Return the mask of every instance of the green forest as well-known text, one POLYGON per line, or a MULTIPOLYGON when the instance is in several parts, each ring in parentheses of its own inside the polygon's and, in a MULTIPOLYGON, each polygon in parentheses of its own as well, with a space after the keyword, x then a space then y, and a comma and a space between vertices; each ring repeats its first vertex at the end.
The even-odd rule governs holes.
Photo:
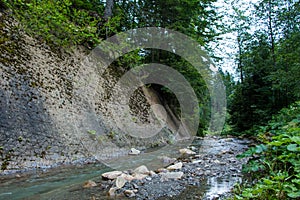
MULTIPOLYGON (((241 158, 249 158, 248 163, 243 167, 243 171, 248 180, 234 188, 235 195, 231 199, 300 199, 300 2, 296 0, 268 0, 246 1, 225 0, 222 5, 230 8, 230 12, 221 6, 216 4, 217 0, 78 0, 1 0, 0 5, 0 10, 9 9, 22 24, 21 28, 41 42, 47 43, 53 50, 58 52, 63 51, 68 52, 77 46, 82 46, 89 52, 102 41, 118 33, 137 28, 150 27, 163 27, 182 33, 192 38, 204 47, 217 66, 226 87, 227 105, 226 122, 222 134, 254 139, 257 144, 239 156, 241 158), (230 36, 235 46, 235 52, 229 55, 233 61, 232 71, 222 69, 222 63, 226 62, 225 58, 217 54, 211 44, 217 44, 223 40, 225 34, 230 36)), ((198 98, 200 110, 200 118, 198 136, 206 135, 210 119, 210 96, 209 91, 204 81, 190 63, 176 55, 165 51, 154 49, 144 49, 131 52, 123 56, 114 62, 115 66, 128 70, 141 64, 153 62, 171 66, 185 77, 193 88, 198 98)), ((175 96, 165 87, 158 85, 152 85, 152 87, 163 96, 175 112, 179 114, 180 110, 175 96)))

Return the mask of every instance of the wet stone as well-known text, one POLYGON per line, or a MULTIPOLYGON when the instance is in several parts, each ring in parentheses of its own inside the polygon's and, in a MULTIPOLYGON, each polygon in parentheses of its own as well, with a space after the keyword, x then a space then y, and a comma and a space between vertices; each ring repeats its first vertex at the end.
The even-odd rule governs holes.
POLYGON ((107 172, 102 174, 102 178, 107 179, 111 179, 109 180, 115 179, 123 173, 120 171, 110 171, 112 172, 107 172))

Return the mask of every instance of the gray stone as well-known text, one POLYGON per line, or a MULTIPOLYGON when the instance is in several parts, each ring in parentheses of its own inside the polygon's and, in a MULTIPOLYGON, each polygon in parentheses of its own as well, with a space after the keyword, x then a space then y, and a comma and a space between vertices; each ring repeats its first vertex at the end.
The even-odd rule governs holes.
POLYGON ((134 148, 131 148, 130 153, 129 151, 129 155, 139 155, 140 153, 140 151, 134 148))
POLYGON ((181 179, 184 174, 183 172, 168 172, 164 173, 160 173, 160 175, 161 175, 163 179, 181 179))
POLYGON ((195 164, 202 163, 202 160, 193 160, 192 163, 195 164))
POLYGON ((163 164, 167 165, 172 164, 177 160, 176 158, 172 158, 165 156, 159 156, 161 157, 157 157, 162 160, 163 164))
POLYGON ((164 168, 160 168, 156 170, 158 173, 163 173, 161 172, 165 173, 163 172, 168 172, 168 170, 164 168))
POLYGON ((132 190, 125 190, 124 193, 127 197, 135 197, 136 196, 134 191, 132 190))
POLYGON ((147 177, 149 175, 141 174, 136 174, 133 176, 135 180, 141 180, 147 177))
POLYGON ((119 175, 116 179, 116 187, 120 189, 121 188, 125 185, 126 181, 124 177, 120 176, 119 175))
POLYGON ((178 170, 182 168, 183 164, 184 163, 181 162, 177 163, 166 168, 169 170, 178 170))
POLYGON ((107 172, 102 174, 102 178, 106 179, 110 179, 111 180, 115 179, 123 173, 120 171, 110 171, 112 172, 107 172))
POLYGON ((124 174, 119 175, 125 179, 125 180, 130 182, 130 181, 134 180, 134 177, 131 175, 123 173, 124 174))
POLYGON ((149 172, 148 168, 144 165, 141 166, 136 168, 133 172, 135 174, 140 174, 149 175, 150 171, 149 172))
POLYGON ((118 188, 114 187, 110 188, 108 192, 108 196, 113 197, 117 194, 114 193, 116 192, 118 188))
POLYGON ((186 155, 191 156, 189 155, 193 155, 197 154, 193 151, 189 149, 185 148, 184 149, 180 149, 179 151, 181 154, 182 155, 186 155))
POLYGON ((85 182, 83 186, 83 188, 85 188, 96 187, 97 185, 94 181, 90 180, 89 180, 85 182))

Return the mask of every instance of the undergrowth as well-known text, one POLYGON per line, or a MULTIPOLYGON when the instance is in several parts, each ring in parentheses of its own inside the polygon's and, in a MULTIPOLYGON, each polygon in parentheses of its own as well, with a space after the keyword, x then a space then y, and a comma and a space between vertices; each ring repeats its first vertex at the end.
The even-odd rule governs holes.
POLYGON ((98 13, 101 13, 104 8, 100 3, 96 4, 95 1, 90 1, 85 4, 80 4, 81 1, 77 0, 63 0, 59 1, 47 0, 40 1, 34 0, 3 0, 7 7, 11 9, 13 13, 24 26, 27 32, 36 38, 48 44, 52 47, 70 47, 74 45, 84 45, 90 47, 92 47, 99 42, 97 32, 98 24, 101 19, 98 13), (90 3, 90 7, 87 7, 90 3))
POLYGON ((274 116, 267 126, 260 127, 258 137, 260 144, 251 148, 239 156, 241 158, 248 157, 249 159, 248 163, 243 167, 243 171, 246 175, 248 174, 252 179, 250 183, 244 183, 243 185, 236 186, 234 190, 235 194, 234 199, 300 199, 300 102, 297 102, 288 108, 282 109, 278 115, 274 116))

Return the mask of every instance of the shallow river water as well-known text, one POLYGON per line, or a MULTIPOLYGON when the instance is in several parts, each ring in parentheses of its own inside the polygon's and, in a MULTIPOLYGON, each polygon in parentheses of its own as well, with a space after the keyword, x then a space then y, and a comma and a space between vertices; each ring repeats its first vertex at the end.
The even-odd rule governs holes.
MULTIPOLYGON (((107 195, 108 188, 99 187, 84 189, 82 186, 85 181, 89 180, 100 181, 102 173, 112 170, 111 166, 115 169, 121 166, 128 169, 143 164, 152 169, 160 167, 160 164, 153 159, 161 155, 166 155, 178 154, 178 150, 179 146, 175 146, 171 148, 146 152, 139 157, 124 157, 107 164, 111 167, 103 164, 90 164, 82 166, 73 166, 54 169, 44 172, 40 170, 36 170, 34 174, 28 175, 21 174, 21 177, 8 178, 6 177, 0 177, 0 199, 110 199, 107 195)), ((194 186, 188 184, 186 188, 178 197, 162 197, 158 199, 212 199, 230 191, 234 184, 241 181, 240 168, 237 170, 237 165, 234 160, 235 154, 246 148, 248 142, 244 140, 238 140, 233 138, 229 139, 219 139, 208 138, 196 140, 192 145, 197 151, 200 156, 198 160, 193 160, 197 163, 201 159, 203 165, 197 164, 194 166, 203 169, 204 177, 200 185, 194 186), (222 169, 224 171, 229 173, 218 174, 218 171, 222 169), (216 157, 221 165, 215 165, 216 157), (235 163, 231 165, 230 162, 235 163)), ((193 165, 188 166, 193 167, 193 165)))

